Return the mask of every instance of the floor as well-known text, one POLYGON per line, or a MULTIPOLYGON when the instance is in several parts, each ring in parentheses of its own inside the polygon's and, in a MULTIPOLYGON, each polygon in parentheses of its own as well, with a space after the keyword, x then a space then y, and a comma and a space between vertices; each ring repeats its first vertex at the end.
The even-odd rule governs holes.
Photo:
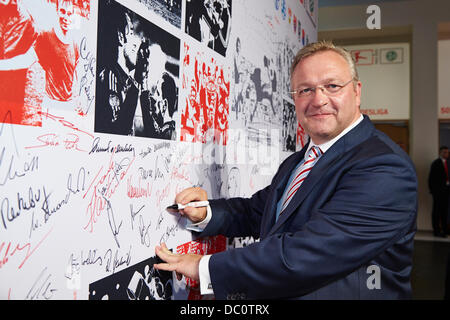
POLYGON ((447 262, 450 257, 450 235, 446 238, 434 237, 432 232, 422 231, 418 231, 415 237, 413 261, 413 267, 411 277, 411 281, 414 300, 443 300, 445 295, 447 262))

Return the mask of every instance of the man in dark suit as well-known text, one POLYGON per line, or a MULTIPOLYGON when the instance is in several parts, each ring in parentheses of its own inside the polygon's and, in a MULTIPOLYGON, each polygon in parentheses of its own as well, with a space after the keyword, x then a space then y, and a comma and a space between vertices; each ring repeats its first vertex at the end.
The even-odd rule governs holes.
POLYGON ((449 154, 449 149, 445 146, 441 146, 439 152, 439 158, 433 161, 431 165, 428 181, 429 189, 433 197, 432 220, 432 225, 435 236, 446 237, 447 229, 448 204, 449 198, 449 180, 447 162, 449 154))
MULTIPOLYGON (((181 210, 194 224, 189 228, 200 231, 199 236, 221 234, 231 237, 251 235, 261 240, 244 248, 232 249, 208 256, 172 254, 164 244, 156 247, 156 254, 166 262, 154 266, 159 269, 168 270, 199 280, 202 293, 214 293, 216 299, 411 299, 410 273, 412 266, 413 239, 416 229, 417 201, 417 180, 414 166, 406 153, 384 134, 376 130, 367 116, 362 116, 360 112, 361 85, 351 56, 344 50, 328 42, 318 42, 305 47, 296 55, 291 72, 291 85, 298 120, 310 137, 309 143, 300 151, 291 155, 281 164, 270 185, 254 194, 250 199, 238 198, 210 200, 207 208, 188 208, 181 210)), ((206 191, 198 188, 189 188, 178 194, 175 201, 182 204, 207 199, 206 191)))

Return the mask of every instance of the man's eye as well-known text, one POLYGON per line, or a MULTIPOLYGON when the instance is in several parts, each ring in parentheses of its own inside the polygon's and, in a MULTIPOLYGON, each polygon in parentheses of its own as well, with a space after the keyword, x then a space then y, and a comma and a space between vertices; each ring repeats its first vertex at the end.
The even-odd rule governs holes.
POLYGON ((324 88, 334 89, 339 88, 339 85, 335 84, 328 84, 324 86, 326 87, 324 88))
POLYGON ((299 94, 307 94, 311 92, 312 88, 307 88, 299 90, 299 94))

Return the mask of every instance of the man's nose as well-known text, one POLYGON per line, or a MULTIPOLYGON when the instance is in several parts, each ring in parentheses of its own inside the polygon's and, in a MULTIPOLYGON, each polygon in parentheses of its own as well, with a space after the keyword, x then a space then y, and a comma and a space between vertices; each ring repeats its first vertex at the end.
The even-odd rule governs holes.
POLYGON ((319 86, 320 87, 316 87, 312 94, 312 97, 311 104, 318 107, 322 106, 328 102, 328 97, 325 93, 325 89, 324 88, 319 86))

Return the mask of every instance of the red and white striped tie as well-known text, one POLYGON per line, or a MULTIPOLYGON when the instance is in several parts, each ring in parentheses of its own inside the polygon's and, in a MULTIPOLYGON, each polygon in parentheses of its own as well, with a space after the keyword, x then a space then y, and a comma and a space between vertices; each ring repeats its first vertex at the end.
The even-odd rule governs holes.
POLYGON ((318 160, 322 154, 322 150, 317 146, 313 146, 309 151, 305 162, 297 169, 295 173, 295 177, 290 184, 284 201, 281 209, 280 214, 283 212, 303 182, 304 181, 314 165, 318 160))

